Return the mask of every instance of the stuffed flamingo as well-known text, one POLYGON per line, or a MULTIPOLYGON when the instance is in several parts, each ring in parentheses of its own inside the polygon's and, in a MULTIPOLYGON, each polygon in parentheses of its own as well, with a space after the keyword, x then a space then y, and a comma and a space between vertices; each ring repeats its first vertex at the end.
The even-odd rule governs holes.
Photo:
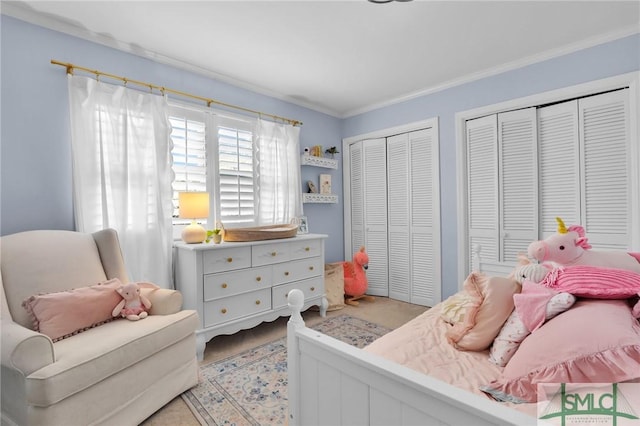
POLYGON ((346 298, 345 303, 352 305, 359 305, 358 299, 364 299, 370 301, 374 301, 373 296, 366 296, 365 293, 368 287, 367 277, 365 271, 368 267, 369 257, 365 251, 365 247, 363 245, 359 251, 354 254, 352 262, 347 261, 343 262, 344 276, 344 290, 346 298))

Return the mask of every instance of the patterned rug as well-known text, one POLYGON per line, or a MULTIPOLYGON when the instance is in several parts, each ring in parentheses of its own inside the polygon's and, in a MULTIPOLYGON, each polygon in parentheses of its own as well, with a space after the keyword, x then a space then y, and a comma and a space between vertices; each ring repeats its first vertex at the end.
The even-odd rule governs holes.
MULTIPOLYGON (((181 396, 202 425, 285 425, 288 416, 287 395, 287 359, 286 338, 282 338, 220 361, 201 367, 202 382, 181 396)), ((390 331, 382 326, 347 315, 340 315, 326 320, 311 328, 359 348, 363 347, 390 331)))

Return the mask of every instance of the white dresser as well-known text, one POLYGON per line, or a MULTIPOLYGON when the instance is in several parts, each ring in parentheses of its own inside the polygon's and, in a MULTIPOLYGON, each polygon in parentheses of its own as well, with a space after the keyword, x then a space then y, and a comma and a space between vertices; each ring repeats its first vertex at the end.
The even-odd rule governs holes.
POLYGON ((287 295, 290 290, 296 288, 302 290, 305 296, 304 310, 313 305, 320 305, 321 315, 325 315, 328 304, 324 290, 324 239, 328 236, 317 234, 308 234, 285 239, 248 242, 232 242, 196 244, 175 243, 175 271, 176 289, 182 293, 184 300, 184 308, 197 310, 200 320, 200 329, 196 332, 198 360, 202 360, 206 342, 216 335, 231 334, 243 329, 251 328, 265 321, 272 321, 281 316, 288 316, 287 295))

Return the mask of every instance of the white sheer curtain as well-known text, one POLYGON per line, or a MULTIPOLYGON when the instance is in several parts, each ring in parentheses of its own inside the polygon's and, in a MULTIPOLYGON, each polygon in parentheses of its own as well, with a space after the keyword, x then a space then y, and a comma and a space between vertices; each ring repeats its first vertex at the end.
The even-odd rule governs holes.
POLYGON ((170 130, 167 103, 164 97, 98 81, 92 78, 70 75, 68 81, 70 109, 73 167, 74 208, 77 231, 92 232, 106 228, 117 229, 125 261, 131 280, 153 282, 162 287, 172 287, 172 186, 170 130))
POLYGON ((258 148, 258 183, 260 198, 258 204, 258 225, 289 223, 293 218, 302 215, 302 193, 300 171, 299 128, 293 126, 257 119, 254 138, 258 148))

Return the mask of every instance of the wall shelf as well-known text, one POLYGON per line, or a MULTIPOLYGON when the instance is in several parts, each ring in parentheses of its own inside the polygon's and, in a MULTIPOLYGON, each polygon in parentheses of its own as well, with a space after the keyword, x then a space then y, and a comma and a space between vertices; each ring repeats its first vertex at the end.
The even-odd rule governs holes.
POLYGON ((336 169, 338 168, 338 160, 329 158, 313 156, 309 155, 301 155, 301 165, 307 165, 311 166, 327 168, 336 169))
POLYGON ((333 194, 306 193, 303 193, 303 203, 332 203, 334 204, 338 202, 338 196, 333 194))

